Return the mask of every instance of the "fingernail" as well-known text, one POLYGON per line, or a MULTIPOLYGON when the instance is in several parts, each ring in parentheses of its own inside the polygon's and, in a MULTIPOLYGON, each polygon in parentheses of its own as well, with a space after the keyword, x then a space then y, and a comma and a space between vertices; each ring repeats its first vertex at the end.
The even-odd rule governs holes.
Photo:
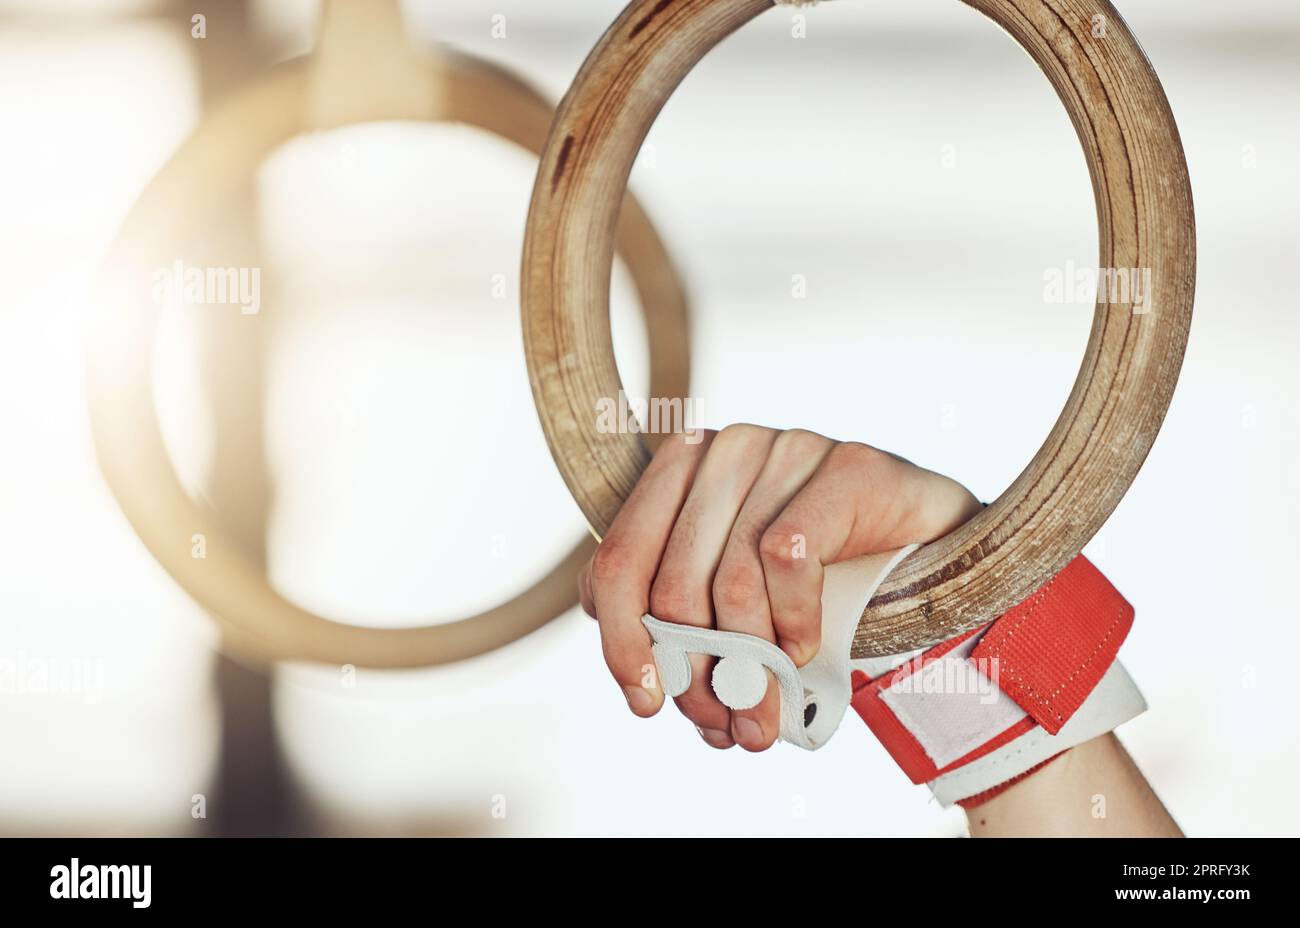
POLYGON ((646 689, 636 686, 623 687, 624 694, 630 708, 635 714, 642 715, 649 713, 653 710, 655 703, 654 699, 646 689))
POLYGON ((741 717, 735 720, 733 725, 737 741, 746 746, 757 746, 763 744, 763 734, 761 726, 753 719, 741 717))
POLYGON ((721 730, 701 728, 697 726, 697 730, 703 739, 709 746, 719 749, 726 749, 732 747, 734 742, 730 734, 721 730))

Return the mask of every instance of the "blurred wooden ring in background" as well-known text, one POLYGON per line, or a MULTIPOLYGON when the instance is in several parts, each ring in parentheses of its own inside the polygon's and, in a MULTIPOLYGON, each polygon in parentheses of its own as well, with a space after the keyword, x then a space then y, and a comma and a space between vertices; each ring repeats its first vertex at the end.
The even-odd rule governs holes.
MULTIPOLYGON (((222 625, 224 645, 252 660, 298 660, 388 668, 428 666, 465 659, 499 648, 538 628, 576 604, 576 575, 595 548, 586 538, 545 578, 498 607, 465 619, 415 628, 365 628, 321 617, 290 603, 272 587, 263 570, 223 531, 218 514, 196 504, 183 489, 167 453, 154 410, 152 368, 159 310, 150 293, 151 275, 222 210, 225 199, 251 179, 261 162, 278 146, 301 133, 322 127, 312 101, 312 56, 276 66, 216 107, 147 187, 127 217, 101 272, 101 293, 110 299, 96 313, 88 346, 88 391, 95 450, 104 476, 136 533, 169 574, 222 625), (191 557, 191 537, 206 536, 205 558, 191 557)), ((540 155, 554 111, 550 104, 528 86, 494 65, 449 52, 421 56, 427 87, 410 97, 421 104, 377 107, 368 119, 456 122, 478 127, 540 155)), ((616 225, 617 246, 640 298, 649 338, 651 383, 655 395, 686 396, 690 371, 686 296, 656 231, 637 202, 628 195, 616 225)))

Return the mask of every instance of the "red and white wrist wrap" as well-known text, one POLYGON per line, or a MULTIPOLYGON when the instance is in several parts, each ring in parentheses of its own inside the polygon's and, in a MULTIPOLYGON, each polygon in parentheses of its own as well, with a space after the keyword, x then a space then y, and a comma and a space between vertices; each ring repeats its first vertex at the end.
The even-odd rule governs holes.
POLYGON ((1067 749, 1108 732, 1146 709, 1141 693, 1115 657, 1133 621, 1133 607, 1082 554, 1034 595, 993 622, 912 656, 853 661, 853 706, 913 783, 927 783, 942 805, 977 805, 1030 774, 1067 749))
POLYGON ((1110 731, 1146 709, 1140 693, 1114 657, 1133 621, 1133 608, 1083 556, 1077 558, 1033 596, 997 620, 918 654, 862 661, 850 659, 852 642, 861 613, 889 572, 918 546, 914 546, 828 566, 823 576, 821 648, 813 659, 800 668, 774 643, 751 635, 661 621, 645 615, 660 683, 668 696, 678 696, 688 689, 692 673, 688 655, 695 653, 717 658, 710 680, 720 702, 737 711, 754 707, 764 698, 770 672, 780 691, 780 739, 813 751, 829 741, 851 704, 914 783, 927 783, 943 805, 979 803, 1069 748, 1110 731))

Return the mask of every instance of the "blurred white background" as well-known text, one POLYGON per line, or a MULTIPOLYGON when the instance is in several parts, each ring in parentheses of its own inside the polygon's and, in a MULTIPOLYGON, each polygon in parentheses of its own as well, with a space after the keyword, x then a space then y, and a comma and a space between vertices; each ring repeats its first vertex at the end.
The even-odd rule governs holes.
MULTIPOLYGON (((1093 307, 1044 302, 1044 273, 1097 262, 1095 213, 1084 161, 1065 112, 1030 60, 997 28, 955 0, 836 0, 808 10, 773 10, 721 46, 685 81, 652 131, 632 179, 688 284, 694 312, 694 390, 710 427, 737 421, 803 427, 884 446, 995 498, 1029 460, 1059 412, 1082 355, 1093 307), (792 16, 806 16, 806 38, 791 37, 792 16)), ((219 744, 210 670, 216 631, 138 542, 100 478, 90 449, 81 371, 89 283, 132 200, 201 117, 188 20, 145 3, 0 1, 1 277, 9 290, 0 310, 0 832, 204 833, 190 800, 208 789, 219 744), (33 663, 83 668, 83 684, 48 693, 14 671, 33 663)), ((534 160, 513 147, 460 126, 367 125, 295 139, 270 158, 259 175, 260 225, 282 322, 271 359, 266 437, 276 492, 268 549, 273 580, 295 602, 359 623, 403 625, 462 615, 507 599, 546 572, 585 530, 546 453, 527 389, 515 299, 491 299, 493 274, 515 281, 534 160)), ((1120 735, 1190 834, 1300 833, 1291 655, 1300 650, 1300 609, 1286 592, 1300 554, 1300 414, 1295 269, 1300 258, 1300 8, 1291 0, 1243 0, 1230 10, 1208 0, 1124 0, 1118 5, 1160 74, 1187 146, 1199 226, 1198 301, 1185 368, 1167 423, 1137 483, 1088 552, 1136 606, 1139 618, 1122 654, 1152 707, 1120 735)), ((356 689, 341 688, 337 669, 286 665, 275 672, 276 727, 315 830, 336 833, 957 835, 965 826, 911 786, 853 716, 826 751, 712 752, 675 713, 638 723, 602 667, 595 630, 576 610, 511 648, 455 667, 399 673, 361 671, 356 689)), ((441 0, 404 5, 412 32, 501 63, 558 101, 587 52, 623 5, 617 0, 441 0)), ((187 482, 202 483, 206 438, 187 319, 171 318, 158 404, 187 482)), ((263 0, 254 21, 270 58, 305 52, 314 40, 315 3, 263 0)), ((631 288, 617 278, 615 309, 627 383, 644 381, 644 344, 631 288)))

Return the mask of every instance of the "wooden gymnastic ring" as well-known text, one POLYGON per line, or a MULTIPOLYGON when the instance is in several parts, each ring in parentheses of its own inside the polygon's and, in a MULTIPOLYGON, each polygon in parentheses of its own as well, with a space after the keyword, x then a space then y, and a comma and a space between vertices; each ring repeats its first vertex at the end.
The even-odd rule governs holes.
MULTIPOLYGON (((1129 304, 1098 304, 1082 367, 1064 410, 1036 457, 1002 496, 960 529, 918 551, 892 573, 862 618, 854 643, 854 657, 885 655, 931 645, 986 622, 1022 601, 1073 558, 1104 523, 1130 485, 1155 439, 1177 382, 1191 319, 1195 272, 1194 220, 1189 181, 1178 130, 1158 79, 1129 29, 1107 0, 964 0, 1005 28, 1037 62, 1062 98, 1085 151, 1096 194, 1103 268, 1151 269, 1150 299, 1141 315, 1129 304)), ((592 410, 598 399, 617 395, 620 379, 612 356, 607 306, 614 220, 635 156, 656 116, 684 76, 722 39, 773 5, 771 0, 634 0, 595 46, 561 105, 535 183, 525 243, 522 303, 525 346, 534 398, 553 455, 569 488, 597 535, 604 534, 649 459, 639 436, 598 431, 592 410)))
MULTIPOLYGON (((222 624, 224 646, 254 661, 294 659, 390 668, 441 664, 481 654, 521 638, 576 603, 576 574, 595 546, 585 538, 548 576, 504 604, 470 618, 425 627, 393 629, 354 626, 317 616, 288 602, 270 584, 263 570, 224 531, 216 514, 195 504, 185 493, 167 455, 152 403, 152 362, 159 312, 149 293, 151 272, 168 263, 159 256, 176 254, 278 145, 313 127, 309 116, 310 58, 279 65, 215 109, 149 185, 127 217, 101 274, 102 295, 112 300, 95 317, 88 345, 88 390, 94 442, 100 467, 136 533, 173 578, 222 624), (204 560, 191 557, 191 536, 206 536, 204 560)), ((457 122, 481 128, 539 155, 554 112, 549 103, 521 81, 487 63, 446 52, 428 58, 428 78, 437 89, 435 111, 382 113, 375 118, 457 122)), ((649 332, 650 381, 669 395, 687 395, 689 356, 686 297, 657 233, 634 198, 627 197, 617 229, 618 244, 640 299, 649 332)))

